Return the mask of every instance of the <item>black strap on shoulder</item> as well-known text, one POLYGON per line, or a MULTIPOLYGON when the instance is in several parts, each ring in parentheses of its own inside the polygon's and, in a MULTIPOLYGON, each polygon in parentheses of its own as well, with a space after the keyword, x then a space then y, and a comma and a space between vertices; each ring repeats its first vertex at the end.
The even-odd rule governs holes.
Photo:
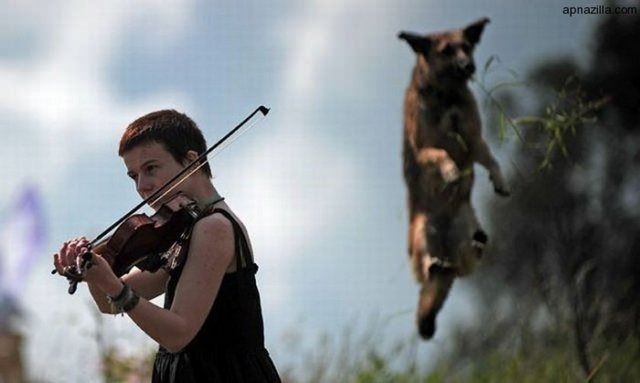
POLYGON ((236 262, 236 266, 237 270, 242 269, 249 265, 253 264, 253 259, 252 255, 248 246, 248 242, 239 224, 228 211, 224 210, 225 209, 215 208, 211 214, 220 213, 228 219, 232 223, 234 234, 235 248, 237 252, 236 262))

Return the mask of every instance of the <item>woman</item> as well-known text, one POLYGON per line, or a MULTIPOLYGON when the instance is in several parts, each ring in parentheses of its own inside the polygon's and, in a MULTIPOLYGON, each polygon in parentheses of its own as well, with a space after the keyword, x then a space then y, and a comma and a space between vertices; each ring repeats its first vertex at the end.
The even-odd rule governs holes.
MULTIPOLYGON (((264 345, 263 324, 259 295, 254 277, 258 267, 253 261, 251 245, 246 229, 212 184, 210 166, 206 164, 177 187, 177 191, 197 202, 203 213, 194 225, 182 246, 174 246, 175 257, 156 272, 134 270, 118 279, 101 255, 92 253, 92 266, 86 272, 84 278, 99 309, 104 313, 125 313, 146 333, 160 345, 153 368, 153 382, 279 382, 278 373, 264 345), (165 292, 164 309, 148 301, 165 292)), ((124 160, 128 176, 132 178, 141 197, 145 199, 206 150, 205 139, 195 123, 187 116, 172 110, 161 110, 141 117, 128 126, 120 142, 119 154, 124 160)), ((89 241, 81 237, 64 243, 59 252, 54 255, 54 264, 59 274, 63 275, 78 262, 78 256, 86 252, 89 241)), ((166 198, 151 208, 158 208, 166 198)))

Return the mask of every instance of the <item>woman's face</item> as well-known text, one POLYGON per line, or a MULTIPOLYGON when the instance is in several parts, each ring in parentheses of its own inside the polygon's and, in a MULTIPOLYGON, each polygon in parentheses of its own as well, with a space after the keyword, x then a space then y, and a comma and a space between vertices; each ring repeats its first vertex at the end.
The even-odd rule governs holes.
MULTIPOLYGON (((127 169, 127 175, 134 180, 138 194, 144 199, 148 198, 152 194, 184 168, 182 164, 178 163, 162 144, 156 142, 152 142, 137 146, 124 153, 122 156, 127 169)), ((172 191, 169 195, 173 195, 178 191, 183 191, 187 185, 186 181, 172 191)), ((165 198, 153 207, 158 207, 166 198, 165 198)))

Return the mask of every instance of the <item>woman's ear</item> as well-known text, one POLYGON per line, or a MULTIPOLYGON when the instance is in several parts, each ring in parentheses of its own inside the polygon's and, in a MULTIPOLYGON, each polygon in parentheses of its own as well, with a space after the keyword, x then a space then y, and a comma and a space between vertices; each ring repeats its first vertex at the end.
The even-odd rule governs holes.
POLYGON ((184 164, 185 166, 189 164, 199 157, 199 156, 197 152, 193 150, 190 150, 186 152, 184 164))

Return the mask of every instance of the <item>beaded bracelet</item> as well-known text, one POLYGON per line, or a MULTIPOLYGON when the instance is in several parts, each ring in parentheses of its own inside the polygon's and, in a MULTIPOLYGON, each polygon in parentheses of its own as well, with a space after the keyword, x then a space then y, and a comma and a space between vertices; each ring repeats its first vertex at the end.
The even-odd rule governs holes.
POLYGON ((107 299, 110 305, 111 312, 115 314, 121 314, 129 311, 135 307, 139 301, 139 297, 133 290, 130 286, 123 282, 123 289, 116 297, 112 297, 107 295, 107 299))

